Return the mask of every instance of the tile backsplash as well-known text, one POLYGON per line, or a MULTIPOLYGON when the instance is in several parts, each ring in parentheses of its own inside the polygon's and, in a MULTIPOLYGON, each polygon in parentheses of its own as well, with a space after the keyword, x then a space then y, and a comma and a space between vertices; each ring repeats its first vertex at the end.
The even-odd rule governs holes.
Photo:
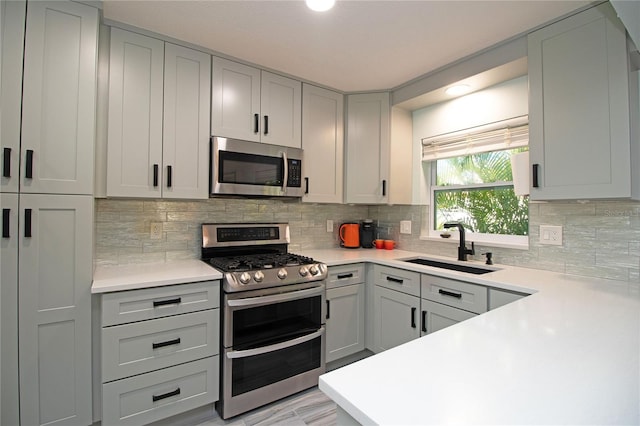
MULTIPOLYGON (((450 242, 419 239, 422 219, 428 217, 428 207, 399 205, 391 206, 344 205, 332 204, 307 204, 296 200, 246 199, 229 199, 217 198, 203 201, 177 201, 96 199, 95 230, 95 264, 102 265, 164 261, 199 257, 201 238, 200 224, 206 222, 288 222, 291 227, 291 252, 300 252, 306 249, 334 248, 338 246, 337 230, 340 223, 371 218, 378 222, 380 232, 398 241, 398 248, 420 252, 455 257, 457 245, 450 242), (399 234, 399 220, 412 220, 412 234, 399 234), (155 222, 162 224, 161 239, 151 239, 151 224, 155 222), (326 232, 326 220, 333 220, 333 232, 326 232)), ((531 203, 530 208, 530 248, 526 250, 476 246, 476 253, 492 252, 495 263, 513 265, 579 275, 599 277, 624 281, 640 286, 640 202, 620 201, 595 201, 591 202, 565 202, 531 203), (548 246, 538 244, 538 229, 540 224, 563 225, 563 246, 548 246)))

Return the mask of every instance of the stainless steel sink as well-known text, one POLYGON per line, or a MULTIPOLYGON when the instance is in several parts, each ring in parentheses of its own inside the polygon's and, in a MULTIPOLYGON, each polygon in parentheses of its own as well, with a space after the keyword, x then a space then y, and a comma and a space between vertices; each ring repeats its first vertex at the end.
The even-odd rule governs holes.
POLYGON ((467 265, 463 265, 459 264, 433 260, 432 259, 418 258, 414 258, 412 259, 403 259, 405 262, 440 268, 458 271, 468 273, 479 275, 487 273, 493 272, 496 270, 491 269, 467 265))

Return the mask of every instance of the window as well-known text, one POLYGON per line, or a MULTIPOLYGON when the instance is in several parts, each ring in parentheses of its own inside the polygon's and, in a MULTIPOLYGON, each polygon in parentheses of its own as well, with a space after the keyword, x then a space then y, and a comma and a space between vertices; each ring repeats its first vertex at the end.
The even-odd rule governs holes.
POLYGON ((511 162, 512 155, 528 150, 528 129, 527 124, 514 127, 471 132, 460 135, 449 135, 435 139, 423 140, 423 158, 431 164, 431 211, 429 237, 436 237, 444 232, 443 224, 447 222, 463 222, 470 240, 486 244, 516 246, 526 246, 528 242, 528 196, 515 195, 511 162))

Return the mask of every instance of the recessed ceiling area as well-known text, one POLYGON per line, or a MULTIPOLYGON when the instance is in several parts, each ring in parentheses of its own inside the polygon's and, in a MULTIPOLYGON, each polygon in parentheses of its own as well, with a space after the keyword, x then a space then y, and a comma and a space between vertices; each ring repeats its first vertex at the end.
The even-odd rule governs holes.
POLYGON ((489 1, 390 1, 338 0, 330 11, 313 13, 302 0, 290 1, 148 0, 103 0, 103 10, 105 19, 120 22, 200 46, 217 53, 344 92, 389 90, 449 64, 582 8, 592 2, 579 0, 489 1))

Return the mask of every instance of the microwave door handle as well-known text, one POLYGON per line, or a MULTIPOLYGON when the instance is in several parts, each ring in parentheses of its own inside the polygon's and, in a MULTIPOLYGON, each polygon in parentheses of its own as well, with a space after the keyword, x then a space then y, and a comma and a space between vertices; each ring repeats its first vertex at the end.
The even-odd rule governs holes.
POLYGON ((284 172, 282 189, 283 193, 286 193, 287 188, 288 176, 288 160, 286 152, 282 152, 282 156, 284 164, 284 172))

